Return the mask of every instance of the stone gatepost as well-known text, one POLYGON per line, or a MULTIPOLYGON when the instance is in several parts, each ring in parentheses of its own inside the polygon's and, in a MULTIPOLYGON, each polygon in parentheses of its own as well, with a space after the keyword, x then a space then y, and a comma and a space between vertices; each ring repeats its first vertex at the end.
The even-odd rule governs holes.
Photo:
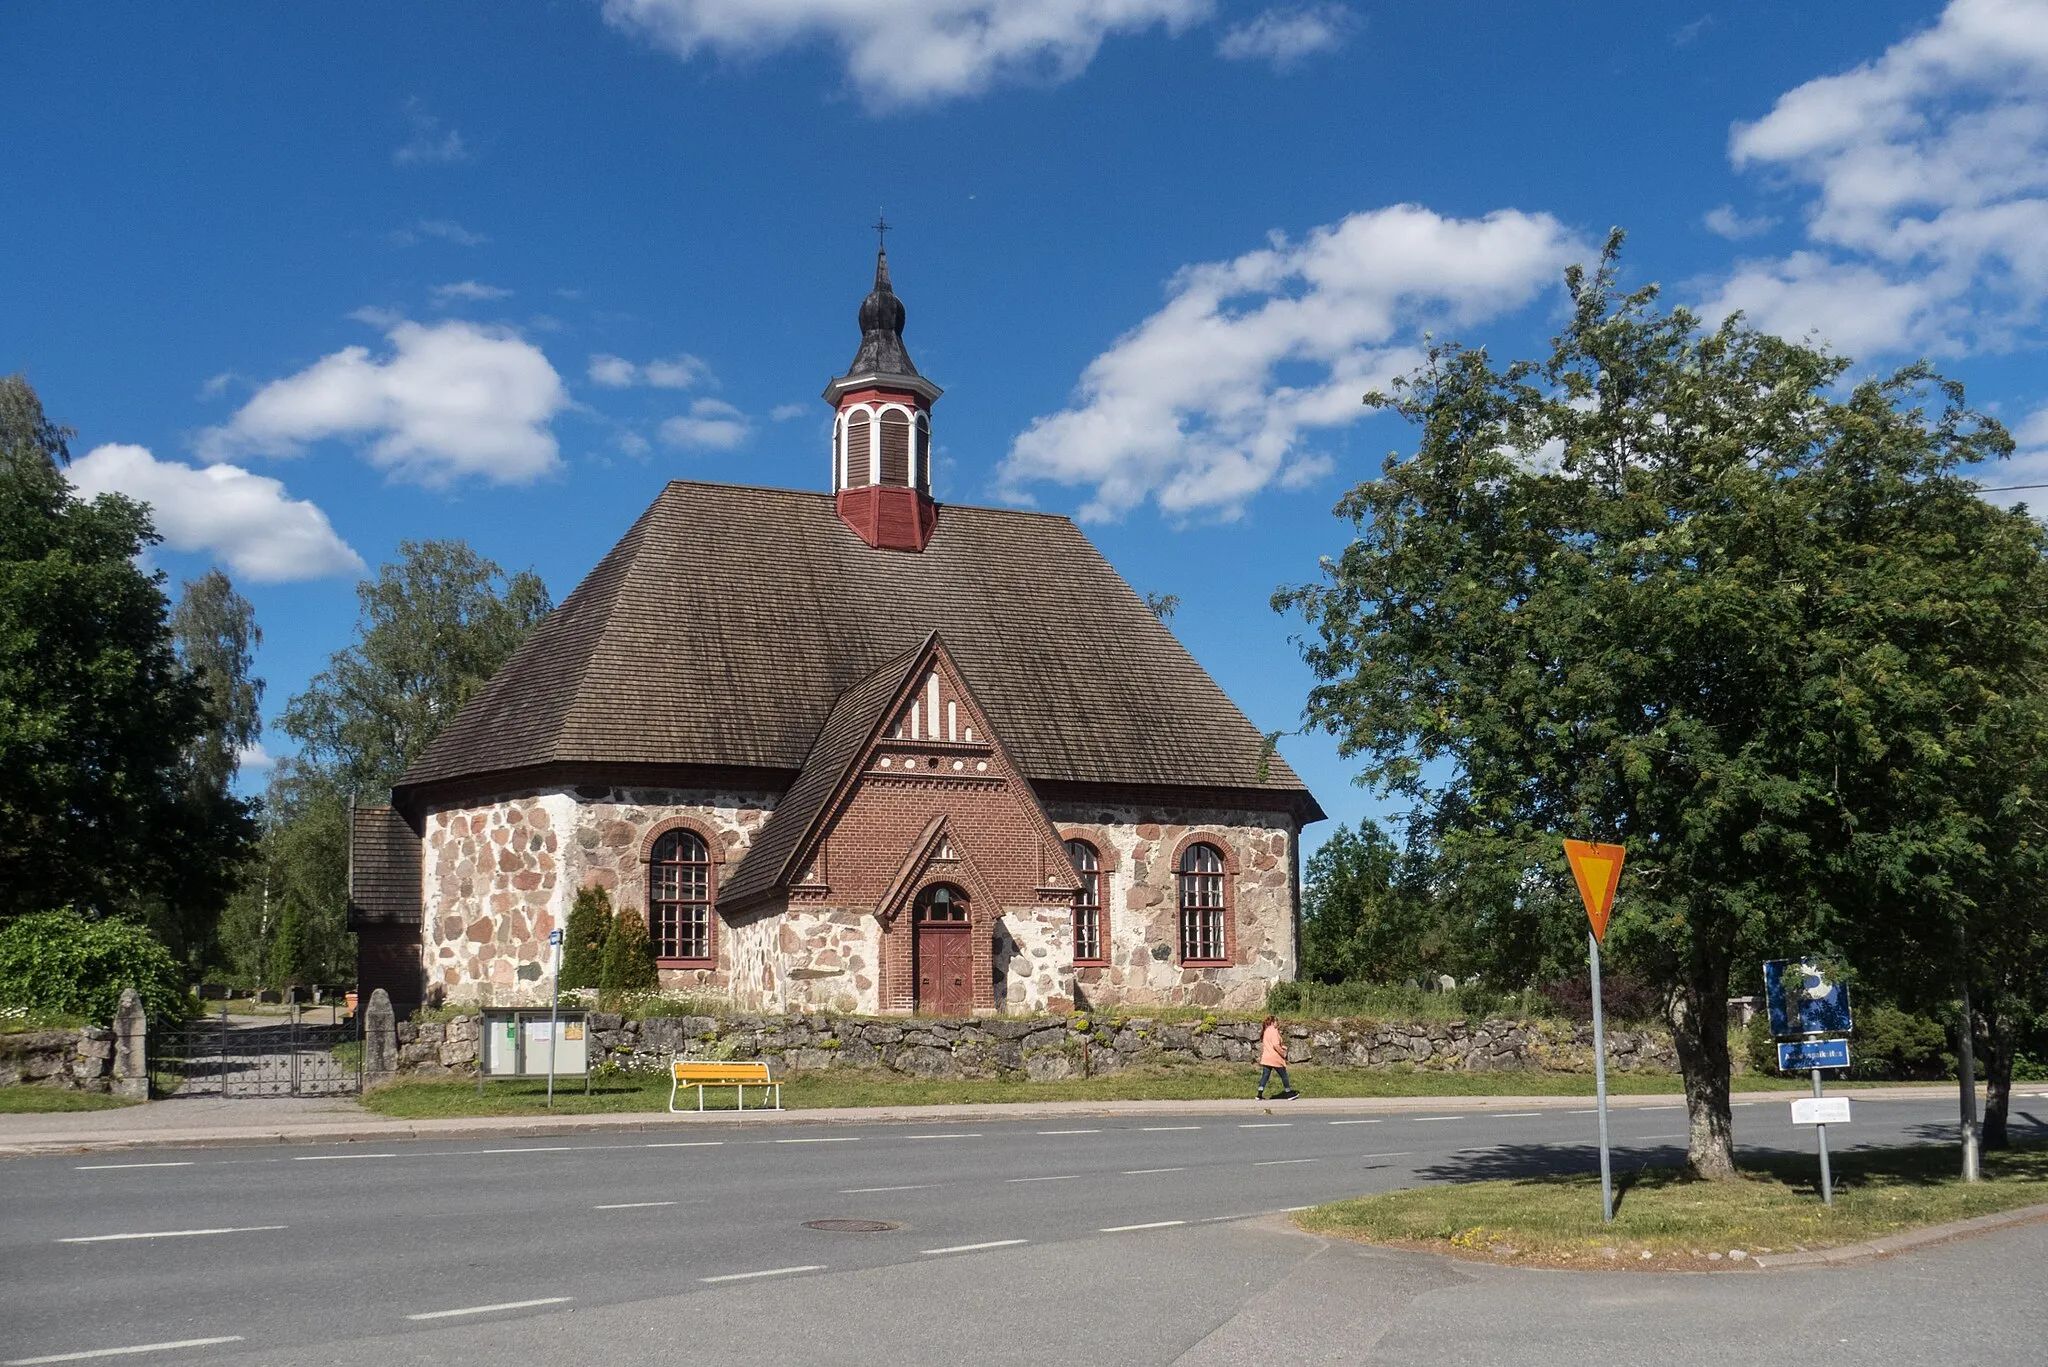
POLYGON ((395 1014, 385 989, 379 987, 372 994, 364 1015, 363 1040, 363 1084, 366 1089, 391 1080, 396 1074, 398 1062, 398 1048, 395 1014))
POLYGON ((115 1096, 147 1101, 149 1092, 147 1063, 147 1022, 142 1000, 135 988, 124 988, 120 997, 114 1022, 114 1050, 111 1091, 115 1096))

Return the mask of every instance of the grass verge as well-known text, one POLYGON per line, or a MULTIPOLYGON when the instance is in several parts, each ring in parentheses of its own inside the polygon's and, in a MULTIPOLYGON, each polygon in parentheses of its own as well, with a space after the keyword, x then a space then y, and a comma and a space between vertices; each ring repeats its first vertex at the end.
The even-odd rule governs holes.
POLYGON ((140 1103, 132 1100, 99 1093, 82 1092, 32 1085, 0 1086, 0 1114, 97 1111, 122 1108, 140 1103))
POLYGON ((1440 1176, 1440 1184, 1320 1205, 1294 1217, 1303 1230, 1483 1260, 1555 1266, 1624 1266, 1663 1270, 1738 1265, 1753 1254, 1820 1249, 2048 1201, 2048 1145, 2036 1144, 1985 1154, 1983 1182, 1967 1185, 1958 1177, 1959 1153, 1954 1145, 1852 1150, 1834 1156, 1835 1204, 1819 1201, 1817 1161, 1809 1156, 1745 1160, 1742 1180, 1720 1183, 1690 1180, 1680 1168, 1649 1168, 1617 1175, 1616 1223, 1602 1225, 1598 1174, 1508 1176, 1485 1181, 1487 1171, 1555 1161, 1555 1155, 1493 1151, 1440 1176))
MULTIPOLYGON (((783 1085, 784 1105, 792 1109, 1066 1101, 1159 1100, 1171 1101, 1249 1098, 1256 1082, 1256 1069, 1240 1065, 1132 1069, 1108 1076, 1047 1082, 996 1080, 918 1080, 887 1073, 848 1069, 796 1075, 783 1085)), ((1345 1069, 1297 1068, 1292 1078, 1305 1095, 1325 1097, 1418 1097, 1505 1095, 1592 1096, 1593 1079, 1569 1074, 1512 1071, 1452 1073, 1405 1069, 1345 1069)), ((363 1098, 366 1108, 398 1118, 519 1115, 546 1111, 545 1082, 499 1081, 488 1082, 481 1097, 472 1081, 405 1081, 381 1088, 363 1098)), ((670 1091, 666 1073, 623 1075, 596 1081, 586 1098, 579 1079, 558 1083, 554 1111, 558 1114, 614 1113, 665 1109, 670 1091)), ((1615 1094, 1671 1095, 1680 1091, 1676 1075, 1630 1073, 1609 1078, 1615 1094)), ((706 1109, 733 1109, 734 1099, 730 1089, 706 1091, 706 1109)), ((1807 1084, 1792 1080, 1754 1079, 1760 1089, 1797 1091, 1807 1084)))

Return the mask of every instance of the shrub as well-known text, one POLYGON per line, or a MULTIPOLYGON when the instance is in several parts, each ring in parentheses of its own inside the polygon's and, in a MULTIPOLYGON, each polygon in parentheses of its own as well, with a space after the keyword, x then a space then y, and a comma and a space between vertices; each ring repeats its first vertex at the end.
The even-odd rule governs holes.
POLYGON ((604 948, 599 985, 601 997, 607 1001, 615 1001, 627 993, 653 990, 659 985, 653 947, 644 922, 632 909, 622 909, 613 920, 604 948))
POLYGON ((0 1006, 25 1008, 32 1013, 55 1013, 81 1016, 103 1025, 112 1022, 123 987, 136 987, 152 1019, 184 1019, 191 1007, 182 970, 168 949, 143 926, 120 920, 90 920, 68 909, 20 916, 0 932, 0 1006))
POLYGON ((1757 1009, 1743 1030, 1743 1051, 1750 1070, 1759 1076, 1772 1076, 1777 1074, 1777 1053, 1774 1039, 1770 1030, 1769 1014, 1766 1010, 1757 1009))
POLYGON ((270 952, 270 980, 277 988, 308 986, 308 933, 305 915, 296 899, 287 899, 279 916, 270 952))
POLYGON ((1861 1079, 1910 1080, 1938 1080, 1955 1075, 1955 1060, 1948 1050, 1948 1032, 1942 1024, 1932 1018, 1881 1005, 1857 1007, 1852 1042, 1852 1076, 1861 1079))
MULTIPOLYGON (((1645 980, 1623 972, 1605 971, 1602 976, 1602 1003, 1604 1016, 1609 1022, 1637 1024, 1657 1023, 1662 1020, 1662 1003, 1656 990, 1645 980)), ((1591 1021, 1591 975, 1583 973, 1546 982, 1537 990, 1563 1014, 1576 1021, 1591 1021)))
POLYGON ((569 912, 564 939, 560 984, 563 990, 598 987, 602 976, 605 949, 613 919, 609 897, 604 887, 592 886, 579 891, 569 912))

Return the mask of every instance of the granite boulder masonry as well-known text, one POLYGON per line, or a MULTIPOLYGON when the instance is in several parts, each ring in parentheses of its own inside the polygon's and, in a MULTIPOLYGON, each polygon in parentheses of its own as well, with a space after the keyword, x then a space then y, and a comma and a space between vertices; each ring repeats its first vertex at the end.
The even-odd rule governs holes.
MULTIPOLYGON (((600 1011, 590 1016, 594 1043, 604 1059, 629 1070, 656 1070, 673 1058, 765 1060, 782 1073, 868 1067, 920 1078, 1027 1078, 1038 1082, 1112 1073, 1135 1066, 1199 1062, 1256 1063, 1260 1023, 1247 1019, 1156 1020, 1143 1017, 1071 1016, 978 1019, 841 1017, 820 1015, 627 1017, 600 1011)), ((1300 1064, 1356 1068, 1405 1066, 1432 1071, 1528 1070, 1580 1074, 1592 1072, 1591 1028, 1558 1022, 1501 1020, 1470 1022, 1315 1021, 1288 1024, 1290 1057, 1300 1064)), ((403 1022, 397 1026, 398 1066, 415 1074, 474 1073, 480 1017, 465 1014, 446 1021, 403 1022)), ((1610 1066, 1625 1071, 1674 1071, 1677 1062, 1667 1035, 1651 1030, 1611 1030, 1608 1035, 1610 1066)))

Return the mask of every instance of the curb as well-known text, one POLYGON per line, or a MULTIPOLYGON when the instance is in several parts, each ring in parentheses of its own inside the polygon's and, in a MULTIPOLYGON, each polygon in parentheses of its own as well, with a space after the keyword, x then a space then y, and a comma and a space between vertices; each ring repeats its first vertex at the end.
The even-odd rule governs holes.
POLYGON ((1751 1255, 1751 1260, 1758 1268, 1766 1270, 1842 1264, 1888 1256, 1917 1247, 1972 1235, 2007 1226, 2048 1219, 2048 1203, 2012 1209, 1939 1225, 1929 1226, 1878 1239, 1828 1249, 1788 1254, 1751 1255))
MULTIPOLYGON (((704 1126, 869 1125, 945 1122, 965 1123, 1128 1116, 1272 1114, 1278 1108, 1312 1114, 1388 1114, 1417 1111, 1584 1110, 1593 1099, 1579 1096, 1445 1096, 1441 1097, 1308 1098, 1288 1104, 1239 1099, 1209 1100, 1015 1102, 745 1112, 634 1112, 578 1116, 456 1117, 438 1120, 384 1120, 372 1117, 293 1124, 195 1126, 189 1129, 98 1128, 83 1124, 70 1130, 8 1134, 7 1117, 0 1117, 0 1158, 42 1154, 274 1144, 349 1144, 441 1139, 461 1136, 531 1138, 570 1134, 633 1133, 704 1126)), ((1614 1109, 1683 1105, 1683 1099, 1668 1093, 1609 1098, 1614 1109)), ((1930 1095, 1925 1088, 1863 1089, 1870 1100, 1918 1099, 1930 1095)), ((1786 1101, 1790 1092, 1735 1093, 1732 1101, 1786 1101)), ((170 1100, 136 1110, 178 1105, 170 1100)))

